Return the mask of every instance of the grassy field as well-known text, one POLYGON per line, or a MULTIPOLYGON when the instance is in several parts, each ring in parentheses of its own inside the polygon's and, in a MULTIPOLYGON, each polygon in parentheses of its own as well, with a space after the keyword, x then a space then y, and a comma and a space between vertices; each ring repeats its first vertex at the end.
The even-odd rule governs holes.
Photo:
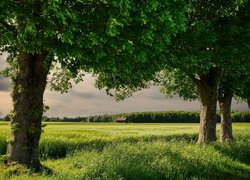
MULTIPOLYGON (((199 124, 126 124, 104 123, 46 123, 47 125, 44 130, 40 144, 40 154, 43 164, 53 171, 48 174, 46 170, 41 174, 35 174, 30 172, 25 168, 17 165, 8 168, 0 165, 0 179, 86 179, 181 179, 250 179, 250 124, 242 123, 233 123, 235 142, 226 144, 217 143, 206 145, 197 145, 196 143, 198 128, 199 124)), ((4 154, 6 150, 9 128, 8 123, 0 123, 0 154, 4 154)), ((0 161, 3 161, 4 156, 1 156, 0 161)))

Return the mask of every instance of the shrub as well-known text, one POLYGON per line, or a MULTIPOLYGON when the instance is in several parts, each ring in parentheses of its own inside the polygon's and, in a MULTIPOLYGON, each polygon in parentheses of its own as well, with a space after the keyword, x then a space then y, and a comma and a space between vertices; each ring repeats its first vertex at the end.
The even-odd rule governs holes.
POLYGON ((232 122, 250 122, 250 111, 247 111, 243 112, 234 112, 232 115, 232 122))
POLYGON ((89 118, 85 117, 77 117, 71 118, 65 117, 61 118, 57 117, 48 117, 44 116, 43 119, 44 122, 87 122, 87 119, 89 118))
POLYGON ((112 115, 108 115, 106 114, 104 115, 100 115, 92 116, 88 117, 88 122, 113 122, 113 120, 112 115))
POLYGON ((199 121, 199 113, 197 112, 193 112, 175 111, 167 111, 163 112, 145 112, 135 113, 123 114, 123 116, 127 117, 129 122, 140 123, 198 123, 199 121))
MULTIPOLYGON (((113 122, 115 118, 120 117, 126 117, 128 121, 128 122, 137 123, 199 123, 199 112, 174 111, 163 111, 161 112, 140 112, 128 113, 112 115, 104 114, 106 115, 99 115, 87 117, 79 117, 71 118, 63 117, 65 118, 53 117, 49 117, 51 118, 45 117, 43 119, 43 121, 50 122, 113 122)), ((232 121, 235 122, 250 122, 250 114, 249 110, 244 112, 233 112, 232 115, 232 121)), ((221 115, 217 114, 217 122, 220 122, 220 116, 221 115)))

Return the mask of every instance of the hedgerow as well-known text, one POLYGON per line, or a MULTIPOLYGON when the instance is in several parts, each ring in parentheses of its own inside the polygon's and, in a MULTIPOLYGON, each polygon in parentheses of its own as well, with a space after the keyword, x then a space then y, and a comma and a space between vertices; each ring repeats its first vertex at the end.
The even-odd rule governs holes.
MULTIPOLYGON (((199 112, 176 111, 175 111, 162 111, 158 112, 141 112, 127 113, 111 115, 108 114, 100 115, 85 117, 71 117, 73 118, 65 117, 61 118, 57 117, 44 117, 43 120, 45 122, 115 122, 116 117, 126 117, 128 121, 128 122, 135 123, 199 123, 199 112)), ((232 118, 232 122, 250 122, 250 111, 245 111, 243 112, 232 112, 231 116, 232 118)), ((217 122, 220 122, 220 116, 218 112, 217 117, 217 122)), ((6 121, 8 120, 4 118, 5 122, 6 121)))

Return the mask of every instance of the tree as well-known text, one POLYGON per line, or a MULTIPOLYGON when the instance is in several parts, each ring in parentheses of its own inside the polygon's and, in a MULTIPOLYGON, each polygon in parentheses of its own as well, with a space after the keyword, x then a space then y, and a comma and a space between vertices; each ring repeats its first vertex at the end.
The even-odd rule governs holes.
MULTIPOLYGON (((242 58, 248 56, 249 52, 249 45, 246 40, 249 39, 249 13, 247 9, 249 1, 217 1, 213 0, 205 1, 200 1, 194 0, 189 2, 189 11, 186 16, 186 31, 178 33, 172 41, 169 47, 165 51, 165 62, 157 65, 164 69, 177 69, 183 73, 192 80, 196 87, 201 104, 200 123, 200 127, 198 143, 211 142, 216 140, 216 107, 218 96, 218 91, 222 72, 225 67, 229 66, 236 69, 248 58, 242 58), (241 58, 237 58, 240 54, 241 58)), ((147 71, 141 64, 132 64, 131 66, 136 67, 141 70, 134 72, 132 79, 136 78, 140 79, 140 83, 134 83, 127 79, 121 79, 119 74, 110 76, 108 73, 100 73, 97 85, 100 88, 107 88, 108 92, 115 93, 122 98, 129 96, 135 91, 147 87, 149 81, 141 75, 143 70, 147 71)), ((149 62, 149 69, 155 65, 149 62)), ((148 72, 154 74, 151 80, 154 81, 155 72, 148 72)))
MULTIPOLYGON (((242 65, 242 67, 235 72, 234 72, 229 69, 224 68, 219 88, 219 92, 218 99, 220 109, 221 119, 221 124, 220 141, 225 142, 233 140, 232 126, 231 115, 231 104, 233 96, 240 99, 239 94, 243 90, 245 85, 249 80, 248 75, 247 77, 249 67, 249 63, 247 60, 246 63, 242 65)), ((171 70, 166 70, 159 73, 158 78, 159 83, 157 83, 163 87, 159 90, 167 96, 165 97, 170 97, 174 95, 178 95, 185 100, 190 100, 190 101, 194 100, 199 99, 198 93, 194 83, 183 73, 177 69, 170 71, 171 70)))
POLYGON ((221 118, 221 129, 220 138, 221 142, 224 142, 233 140, 232 126, 231 113, 231 105, 233 97, 234 96, 236 91, 239 87, 239 83, 243 81, 238 80, 239 76, 234 76, 236 75, 231 73, 233 72, 224 72, 223 76, 219 89, 218 101, 219 103, 221 118))
MULTIPOLYGON (((41 166, 38 153, 39 141, 42 130, 42 126, 41 121, 44 107, 43 100, 43 95, 46 85, 47 76, 51 68, 60 66, 63 70, 65 76, 72 78, 77 77, 79 70, 98 72, 101 68, 112 72, 119 71, 116 65, 123 64, 124 71, 129 71, 129 66, 130 62, 142 62, 151 60, 155 64, 162 59, 162 52, 170 42, 171 36, 184 29, 185 13, 187 9, 184 1, 164 0, 153 0, 149 2, 141 0, 111 0, 107 1, 101 0, 85 0, 73 1, 69 0, 47 1, 28 1, 10 0, 0 2, 0 50, 9 54, 8 61, 11 67, 3 73, 11 77, 13 86, 12 93, 13 104, 14 108, 11 114, 11 139, 8 146, 8 153, 9 161, 15 161, 34 169, 39 170, 41 166), (156 47, 152 45, 159 41, 156 47)), ((54 88, 60 90, 65 91, 70 87, 68 82, 63 80, 60 76, 56 76, 54 80, 54 88)), ((154 67, 155 71, 158 67, 154 67)))

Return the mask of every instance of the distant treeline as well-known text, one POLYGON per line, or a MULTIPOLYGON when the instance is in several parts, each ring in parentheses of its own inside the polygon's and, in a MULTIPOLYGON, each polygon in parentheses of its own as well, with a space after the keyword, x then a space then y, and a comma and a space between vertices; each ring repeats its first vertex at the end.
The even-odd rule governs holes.
MULTIPOLYGON (((199 123, 199 113, 197 112, 174 111, 173 111, 165 111, 161 112, 144 112, 128 113, 112 115, 99 115, 87 117, 83 117, 69 118, 66 117, 62 118, 47 118, 49 117, 44 118, 44 121, 57 122, 114 122, 117 117, 126 117, 128 122, 135 123, 199 123)), ((232 115, 232 121, 235 122, 250 122, 250 114, 249 110, 244 112, 233 112, 232 115)), ((220 121, 220 117, 218 113, 217 118, 218 122, 220 121)))
MULTIPOLYGON (((100 115, 85 117, 77 117, 71 118, 65 117, 61 118, 57 117, 43 117, 43 121, 48 122, 115 122, 116 117, 126 117, 128 122, 135 123, 199 123, 199 113, 197 112, 174 111, 163 111, 161 112, 144 112, 128 113, 111 115, 105 114, 107 115, 100 115)), ((235 122, 250 122, 250 111, 246 111, 242 112, 232 112, 232 121, 235 122)), ((7 115, 6 117, 1 120, 9 121, 10 119, 7 115)), ((218 113, 217 116, 217 121, 220 122, 220 117, 218 113)))

